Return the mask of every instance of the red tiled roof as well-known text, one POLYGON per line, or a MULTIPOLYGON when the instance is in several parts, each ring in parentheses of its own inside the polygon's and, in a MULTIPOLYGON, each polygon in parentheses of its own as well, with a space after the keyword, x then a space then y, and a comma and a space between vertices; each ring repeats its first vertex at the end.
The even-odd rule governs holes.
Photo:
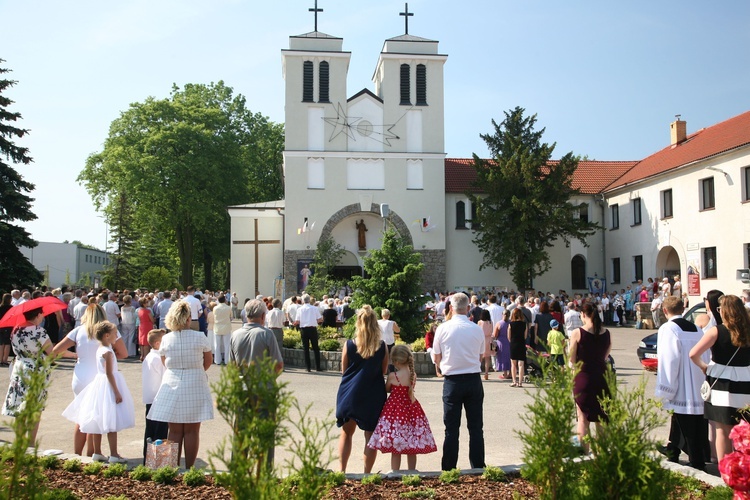
POLYGON ((676 145, 671 145, 642 160, 633 168, 605 188, 610 190, 660 174, 716 155, 746 145, 750 144, 750 111, 749 111, 722 122, 700 130, 688 136, 686 140, 676 145))
MULTIPOLYGON (((636 165, 637 161, 581 161, 574 175, 572 186, 584 194, 594 194, 599 193, 606 187, 636 165)), ((465 193, 476 189, 472 186, 476 179, 476 172, 473 167, 473 158, 445 158, 445 189, 447 193, 465 193)), ((552 160, 549 164, 556 164, 558 160, 552 160)))

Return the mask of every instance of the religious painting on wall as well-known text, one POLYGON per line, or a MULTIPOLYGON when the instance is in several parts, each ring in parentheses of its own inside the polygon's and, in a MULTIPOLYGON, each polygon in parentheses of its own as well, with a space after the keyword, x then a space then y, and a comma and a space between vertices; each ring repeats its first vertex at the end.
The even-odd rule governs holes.
POLYGON ((700 268, 701 264, 700 253, 700 245, 697 243, 689 243, 686 247, 687 280, 688 288, 688 295, 693 296, 701 296, 700 285, 700 268))
POLYGON ((312 276, 313 272, 311 268, 311 265, 313 261, 312 259, 299 259, 297 262, 297 285, 298 292, 303 292, 307 288, 309 281, 310 276, 312 276))

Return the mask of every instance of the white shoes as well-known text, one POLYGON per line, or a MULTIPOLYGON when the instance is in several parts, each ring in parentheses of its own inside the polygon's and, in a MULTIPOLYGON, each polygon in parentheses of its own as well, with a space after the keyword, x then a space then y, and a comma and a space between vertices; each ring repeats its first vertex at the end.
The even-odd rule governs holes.
POLYGON ((92 456, 92 460, 96 462, 107 462, 108 458, 105 456, 100 454, 94 453, 92 456))
POLYGON ((124 458, 113 455, 109 457, 108 462, 111 464, 115 464, 119 463, 122 464, 127 464, 128 460, 124 458))

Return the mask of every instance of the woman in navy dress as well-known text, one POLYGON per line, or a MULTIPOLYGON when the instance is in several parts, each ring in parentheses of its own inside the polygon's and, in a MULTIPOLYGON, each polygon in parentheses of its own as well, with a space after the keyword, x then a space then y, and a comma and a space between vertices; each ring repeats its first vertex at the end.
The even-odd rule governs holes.
POLYGON ((606 361, 611 350, 611 341, 610 332, 604 328, 596 307, 591 302, 585 302, 582 308, 582 314, 583 326, 573 331, 570 336, 570 346, 569 351, 571 364, 581 363, 580 371, 576 374, 574 382, 574 392, 577 414, 577 430, 581 444, 588 453, 588 445, 583 438, 590 433, 590 423, 595 422, 598 433, 600 419, 607 419, 599 402, 600 398, 610 395, 605 375, 607 367, 606 361))
POLYGON ((385 377, 389 361, 385 344, 380 338, 380 330, 375 313, 369 305, 364 305, 357 314, 355 341, 348 340, 342 354, 342 378, 337 396, 336 412, 337 426, 342 428, 338 447, 341 471, 345 472, 351 452, 353 434, 357 426, 363 430, 365 435, 364 462, 364 473, 370 473, 375 461, 377 451, 366 446, 377 425, 379 417, 386 400, 385 377))

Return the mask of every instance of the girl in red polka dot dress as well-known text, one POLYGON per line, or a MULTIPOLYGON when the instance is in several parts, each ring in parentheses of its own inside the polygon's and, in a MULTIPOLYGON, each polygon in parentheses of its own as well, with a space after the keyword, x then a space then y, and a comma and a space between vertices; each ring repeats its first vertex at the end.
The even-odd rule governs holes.
POLYGON ((391 362, 397 370, 389 374, 386 383, 386 391, 390 393, 381 413, 378 423, 368 444, 369 448, 379 450, 383 453, 391 453, 391 468, 395 471, 400 469, 402 455, 407 455, 407 465, 409 470, 416 470, 417 455, 435 452, 437 448, 426 416, 420 404, 413 395, 416 377, 412 352, 406 345, 397 345, 392 348, 390 355, 391 362))

